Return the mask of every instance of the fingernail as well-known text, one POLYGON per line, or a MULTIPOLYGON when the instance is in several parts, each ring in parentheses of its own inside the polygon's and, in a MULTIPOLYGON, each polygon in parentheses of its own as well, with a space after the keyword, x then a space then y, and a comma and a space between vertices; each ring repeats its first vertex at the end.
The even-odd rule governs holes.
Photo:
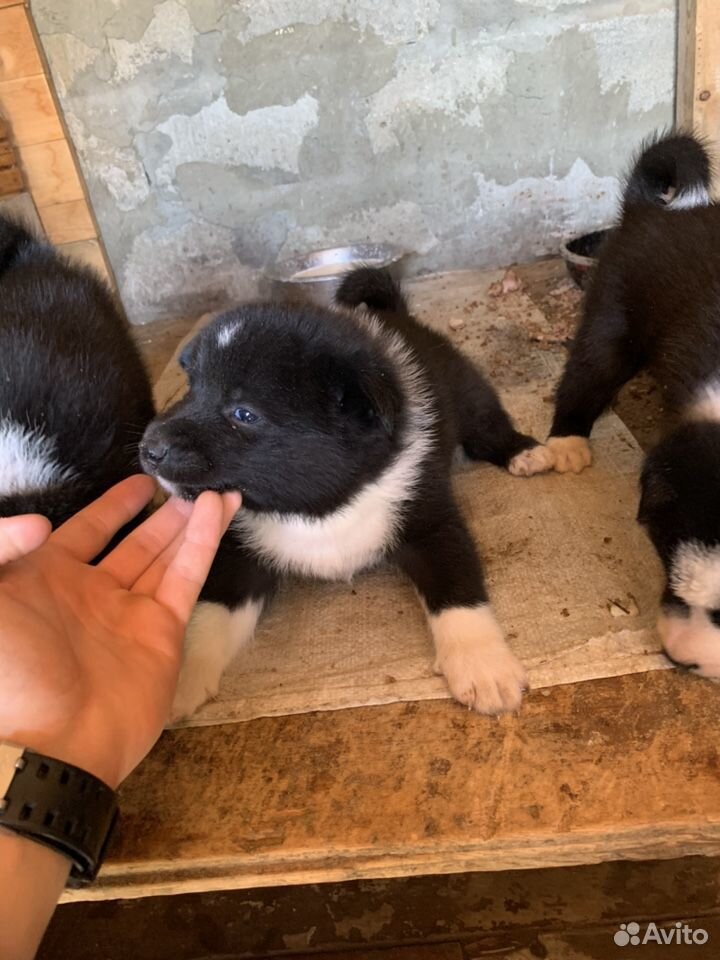
POLYGON ((240 508, 242 504, 242 497, 240 493, 236 491, 232 491, 224 494, 224 498, 226 505, 232 509, 233 513, 236 513, 240 508))

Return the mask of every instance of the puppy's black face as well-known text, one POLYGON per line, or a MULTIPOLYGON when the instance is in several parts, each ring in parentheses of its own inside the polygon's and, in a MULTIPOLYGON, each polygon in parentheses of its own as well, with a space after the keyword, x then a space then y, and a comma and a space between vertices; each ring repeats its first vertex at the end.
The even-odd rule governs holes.
POLYGON ((682 426, 662 442, 648 457, 642 475, 642 495, 638 519, 645 527, 663 563, 666 581, 658 627, 665 651, 672 660, 705 676, 720 677, 720 425, 713 423, 695 423, 682 426))
POLYGON ((143 469, 180 495, 190 499, 207 489, 218 491, 240 490, 247 509, 321 516, 343 505, 364 485, 377 477, 396 452, 403 413, 402 395, 392 367, 370 339, 349 318, 328 311, 260 304, 247 306, 218 317, 189 344, 180 358, 190 386, 185 398, 150 424, 139 447, 143 469))

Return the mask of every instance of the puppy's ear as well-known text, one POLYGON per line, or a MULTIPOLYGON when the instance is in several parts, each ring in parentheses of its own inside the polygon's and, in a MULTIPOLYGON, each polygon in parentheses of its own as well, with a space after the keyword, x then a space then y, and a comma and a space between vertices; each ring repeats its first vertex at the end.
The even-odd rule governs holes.
POLYGON ((393 435, 402 407, 401 395, 397 384, 390 371, 384 369, 371 358, 366 357, 358 358, 357 363, 326 357, 320 361, 321 373, 333 403, 341 412, 368 426, 378 422, 388 435, 393 435))

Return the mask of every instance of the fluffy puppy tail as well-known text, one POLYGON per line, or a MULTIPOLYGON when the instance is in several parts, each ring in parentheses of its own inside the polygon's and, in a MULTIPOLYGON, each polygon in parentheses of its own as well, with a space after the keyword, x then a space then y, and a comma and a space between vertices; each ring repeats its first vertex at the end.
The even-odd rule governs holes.
POLYGON ((688 133, 675 132, 663 135, 656 135, 643 144, 626 183, 623 204, 623 213, 641 207, 667 207, 671 209, 686 209, 709 205, 711 201, 709 190, 713 171, 713 164, 709 152, 701 139, 688 133))
POLYGON ((5 216, 0 216, 0 276, 27 247, 31 246, 37 242, 30 232, 20 224, 14 220, 5 216))
POLYGON ((387 269, 361 266, 346 274, 335 296, 336 303, 352 308, 364 304, 371 310, 378 312, 392 312, 408 316, 408 306, 399 284, 391 275, 387 269))

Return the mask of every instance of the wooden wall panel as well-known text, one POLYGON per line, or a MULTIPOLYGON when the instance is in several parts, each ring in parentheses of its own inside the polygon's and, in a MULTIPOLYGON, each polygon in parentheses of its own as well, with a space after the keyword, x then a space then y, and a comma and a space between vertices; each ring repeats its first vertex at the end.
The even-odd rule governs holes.
POLYGON ((31 193, 40 212, 44 207, 64 202, 85 199, 69 146, 65 140, 56 140, 49 142, 20 148, 21 164, 31 193))
POLYGON ((59 244, 91 239, 96 236, 95 226, 86 203, 84 199, 64 202, 42 207, 39 212, 43 226, 48 238, 53 242, 59 244))
POLYGON ((0 10, 0 81, 15 79, 42 74, 43 68, 40 56, 26 11, 23 6, 15 6, 0 10))
POLYGON ((24 178, 48 239, 62 247, 67 254, 93 266, 110 280, 110 274, 86 198, 73 152, 67 138, 44 67, 27 7, 16 0, 0 0, 0 113, 7 125, 7 138, 4 142, 0 128, 0 195, 15 193, 23 188, 23 179, 17 164, 18 155, 24 178))
POLYGON ((41 75, 0 82, 0 103, 4 117, 11 127, 13 140, 18 147, 64 139, 64 132, 46 78, 41 75))
POLYGON ((23 188, 23 181, 15 152, 9 138, 9 128, 0 116, 0 197, 8 196, 19 193, 23 188))
MULTIPOLYGON (((678 23, 678 64, 676 102, 676 123, 701 134, 708 140, 720 165, 720 3, 716 0, 680 0, 678 23)), ((716 169, 715 189, 717 193, 720 182, 716 169)))

